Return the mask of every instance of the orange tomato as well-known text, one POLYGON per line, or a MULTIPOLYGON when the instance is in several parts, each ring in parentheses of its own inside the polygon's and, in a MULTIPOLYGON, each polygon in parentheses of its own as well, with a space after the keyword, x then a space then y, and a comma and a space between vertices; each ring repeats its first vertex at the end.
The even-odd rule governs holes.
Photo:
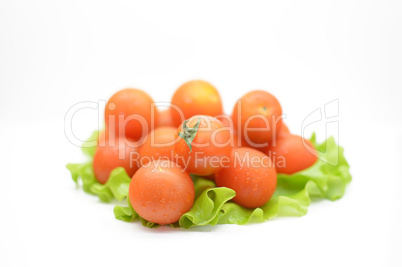
POLYGON ((267 150, 272 146, 276 146, 276 143, 278 139, 283 138, 291 134, 289 128, 283 122, 281 127, 272 138, 271 142, 270 142, 269 146, 266 146, 261 148, 257 148, 257 150, 262 151, 260 152, 266 153, 267 150))
POLYGON ((100 146, 106 146, 110 144, 112 146, 118 145, 118 142, 124 142, 129 145, 132 146, 138 147, 140 145, 132 139, 124 136, 115 136, 114 132, 114 128, 112 131, 106 128, 100 131, 98 137, 97 144, 98 148, 100 146))
POLYGON ((310 141, 307 140, 297 135, 289 134, 285 136, 278 139, 275 146, 272 146, 267 149, 266 152, 271 158, 271 160, 275 163, 276 169, 278 173, 292 174, 298 172, 307 168, 313 165, 317 160, 317 153, 310 141))
POLYGON ((105 110, 105 119, 106 127, 115 131, 115 136, 125 136, 136 141, 140 140, 142 136, 147 134, 151 129, 151 119, 155 125, 158 120, 158 112, 151 112, 153 100, 148 94, 141 90, 135 89, 124 89, 115 93, 108 101, 105 110), (120 127, 122 131, 120 133, 120 127))
POLYGON ((216 115, 215 118, 216 118, 222 122, 223 126, 228 128, 232 129, 234 128, 233 121, 231 117, 231 116, 224 114, 219 114, 221 115, 216 115))
POLYGON ((174 112, 171 109, 173 108, 169 108, 162 110, 158 110, 158 114, 159 112, 157 127, 177 127, 173 121, 171 113, 172 112, 174 112))
MULTIPOLYGON (((193 149, 191 151, 185 140, 181 138, 175 145, 175 153, 177 161, 180 164, 190 173, 202 176, 207 176, 215 173, 222 167, 221 164, 223 160, 227 160, 230 154, 232 148, 230 144, 230 133, 222 124, 219 120, 213 117, 200 115, 192 117, 185 123, 187 127, 192 128, 199 122, 198 130, 191 144, 193 149)), ((183 125, 178 128, 178 133, 183 132, 183 125)))
POLYGON ((181 167, 175 163, 170 161, 159 160, 153 161, 149 164, 141 167, 133 176, 129 186, 129 199, 132 206, 137 213, 143 218, 151 222, 163 225, 177 222, 183 214, 190 210, 193 204, 195 194, 193 182, 189 174, 183 171, 181 167))
POLYGON ((178 141, 177 128, 171 127, 159 127, 152 131, 148 135, 144 144, 139 148, 139 152, 141 159, 141 164, 144 165, 148 163, 153 160, 163 159, 168 160, 173 160, 174 151, 175 143, 178 141))
POLYGON ((282 109, 278 100, 270 93, 260 90, 252 91, 244 95, 236 104, 233 110, 232 117, 235 130, 237 130, 242 140, 246 142, 251 147, 259 149, 268 145, 276 131, 280 129, 282 122, 281 116, 282 114, 282 109))
POLYGON ((234 147, 241 147, 242 145, 242 141, 238 138, 237 131, 234 129, 233 122, 232 118, 228 115, 224 114, 220 115, 215 116, 215 118, 216 118, 222 122, 223 126, 227 128, 227 129, 230 133, 231 137, 231 145, 234 147))
POLYGON ((290 130, 289 129, 285 123, 282 123, 282 125, 278 132, 278 137, 282 137, 287 135, 290 134, 290 130))
POLYGON ((176 91, 173 96, 171 100, 171 104, 178 107, 181 111, 184 117, 180 116, 181 115, 176 109, 171 109, 171 113, 174 123, 176 127, 180 125, 184 120, 196 115, 202 115, 215 116, 223 113, 223 109, 221 99, 219 94, 215 87, 208 83, 204 81, 198 80, 194 80, 186 83, 180 86, 176 91))
POLYGON ((241 139, 240 140, 236 132, 235 131, 231 131, 233 132, 230 132, 231 136, 231 145, 235 148, 239 147, 243 147, 241 139))
POLYGON ((233 149, 230 159, 229 165, 216 173, 215 178, 216 185, 219 187, 227 187, 232 189, 236 192, 236 196, 232 200, 240 205, 249 208, 254 208, 259 207, 267 203, 272 196, 276 188, 277 182, 277 176, 276 171, 269 157, 261 152, 251 148, 242 147, 233 149))
POLYGON ((96 179, 102 184, 106 183, 109 178, 110 172, 114 169, 118 167, 122 167, 126 170, 127 174, 131 177, 137 170, 139 166, 131 160, 139 155, 134 155, 138 152, 136 147, 132 147, 122 140, 118 139, 116 141, 116 145, 112 145, 106 144, 103 146, 98 146, 94 156, 93 163, 93 168, 96 179))

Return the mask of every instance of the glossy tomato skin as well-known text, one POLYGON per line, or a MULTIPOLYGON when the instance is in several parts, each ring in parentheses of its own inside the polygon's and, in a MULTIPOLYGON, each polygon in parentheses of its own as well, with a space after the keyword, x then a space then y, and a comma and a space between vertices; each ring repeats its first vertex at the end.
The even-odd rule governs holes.
MULTIPOLYGON (((270 146, 276 145, 277 140, 280 138, 286 137, 287 135, 291 134, 288 127, 283 123, 282 124, 279 130, 273 135, 271 140, 269 143, 269 145, 260 147, 255 147, 249 144, 246 140, 242 139, 241 138, 238 142, 237 141, 238 145, 234 147, 248 147, 253 148, 260 151, 264 153, 266 153, 270 146)), ((235 133, 233 139, 236 140, 235 138, 238 138, 236 134, 235 133)))
POLYGON ((107 103, 105 110, 105 119, 106 127, 110 130, 114 130, 116 136, 125 136, 136 141, 140 140, 142 136, 147 134, 151 129, 152 124, 151 120, 153 120, 155 126, 158 120, 158 113, 155 107, 154 112, 151 111, 153 107, 152 108, 153 99, 148 94, 141 90, 128 88, 129 89, 124 89, 117 92, 111 97, 107 103), (119 131, 120 127, 125 130, 121 132, 119 131))
POLYGON ((174 122, 172 117, 172 113, 174 110, 172 112, 172 108, 168 108, 163 110, 158 110, 158 114, 159 112, 157 127, 176 127, 177 129, 177 125, 174 122))
POLYGON ((231 117, 231 116, 224 114, 220 114, 222 115, 218 115, 214 117, 221 121, 224 127, 227 127, 231 129, 234 129, 233 120, 231 117))
MULTIPOLYGON (((175 160, 186 169, 187 172, 202 176, 208 176, 216 173, 222 167, 221 162, 229 158, 232 148, 230 140, 231 136, 229 131, 223 127, 222 122, 215 118, 208 116, 198 115, 190 118, 186 124, 189 127, 194 127, 199 119, 200 123, 197 133, 192 143, 192 151, 181 137, 175 146, 175 160)), ((183 131, 183 126, 179 126, 178 131, 179 132, 183 131)))
POLYGON ((282 113, 282 109, 278 100, 271 94, 265 91, 259 90, 252 91, 244 95, 236 104, 233 110, 232 115, 234 127, 237 131, 244 143, 245 142, 251 147, 260 149, 268 146, 272 138, 282 125, 282 121, 281 117, 282 113), (256 131, 251 129, 260 129, 256 131))
POLYGON ((219 119, 222 123, 224 127, 228 130, 231 136, 230 142, 232 147, 241 147, 242 145, 242 141, 239 137, 235 128, 234 127, 232 118, 230 116, 223 114, 221 115, 215 116, 215 118, 219 119))
POLYGON ((130 138, 123 136, 117 137, 119 136, 115 136, 114 129, 110 130, 106 128, 100 131, 98 137, 97 143, 97 147, 112 146, 118 146, 120 141, 120 143, 125 143, 127 146, 134 147, 138 148, 140 146, 141 142, 137 142, 130 138))
POLYGON ((284 123, 282 123, 282 125, 279 131, 278 130, 277 138, 283 137, 288 135, 291 134, 289 129, 287 125, 284 123))
MULTIPOLYGON (((266 154, 270 147, 276 146, 278 140, 282 138, 286 137, 289 135, 291 135, 290 131, 286 124, 282 123, 282 125, 281 127, 272 138, 270 144, 269 142, 269 146, 265 146, 261 148, 258 148, 256 149, 266 154)), ((248 146, 248 144, 245 145, 248 146)))
POLYGON ((186 83, 180 86, 176 91, 172 97, 171 104, 178 107, 183 114, 184 119, 177 110, 171 110, 171 114, 175 125, 177 128, 184 120, 196 115, 202 114, 203 115, 214 116, 222 114, 223 110, 221 98, 216 88, 207 82, 199 80, 194 80, 186 83))
POLYGON ((266 154, 270 156, 272 161, 275 163, 276 169, 278 173, 291 174, 301 171, 313 165, 317 160, 317 153, 310 141, 307 140, 298 135, 288 134, 288 135, 278 138, 276 145, 270 147, 266 150, 266 154), (308 148, 308 147, 310 147, 310 152, 308 148))
POLYGON ((193 182, 189 174, 183 171, 181 167, 174 162, 160 160, 162 161, 153 161, 149 164, 141 167, 132 178, 129 188, 129 196, 130 202, 135 211, 143 218, 151 222, 163 225, 177 222, 183 214, 190 210, 193 204, 195 194, 193 182))
POLYGON ((159 127, 149 133, 144 144, 139 148, 139 152, 141 159, 141 164, 143 165, 148 163, 153 160, 163 159, 168 160, 174 160, 174 150, 175 144, 179 138, 177 134, 177 128, 173 127, 159 127))
POLYGON ((129 145, 125 142, 123 140, 117 139, 114 145, 106 144, 102 146, 98 146, 94 156, 93 163, 93 168, 96 179, 102 184, 106 183, 112 170, 118 167, 123 167, 127 173, 130 177, 137 171, 139 167, 137 163, 134 159, 138 157, 137 148, 129 145), (118 155, 120 151, 123 155, 118 155))
POLYGON ((270 158, 261 152, 251 148, 245 147, 233 149, 230 159, 230 164, 226 167, 221 169, 215 176, 215 182, 218 187, 227 187, 232 189, 236 192, 236 196, 232 200, 245 208, 254 208, 259 207, 267 203, 274 193, 277 183, 277 174, 275 168, 272 164, 270 158))

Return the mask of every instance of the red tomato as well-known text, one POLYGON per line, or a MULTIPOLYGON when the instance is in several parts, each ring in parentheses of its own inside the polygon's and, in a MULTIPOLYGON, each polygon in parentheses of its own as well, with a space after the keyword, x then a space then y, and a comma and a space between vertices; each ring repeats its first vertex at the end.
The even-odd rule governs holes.
POLYGON ((129 188, 129 198, 132 206, 137 213, 143 218, 151 222, 163 225, 177 222, 183 214, 190 210, 193 204, 195 194, 193 182, 189 174, 183 171, 181 167, 175 163, 170 161, 158 160, 160 161, 153 161, 139 169, 132 178, 129 188))
POLYGON ((236 129, 234 129, 233 122, 232 118, 228 115, 222 114, 214 117, 218 119, 222 122, 223 126, 227 128, 230 133, 231 137, 230 142, 233 147, 241 147, 242 145, 242 140, 238 137, 236 129))
POLYGON ((137 152, 137 148, 132 147, 122 140, 118 139, 116 141, 116 145, 111 145, 107 144, 104 146, 98 146, 93 161, 93 167, 95 176, 98 181, 102 184, 106 183, 109 178, 110 172, 114 169, 118 167, 122 167, 126 170, 127 174, 131 177, 137 170, 139 166, 136 162, 131 159, 138 157, 137 152))
POLYGON ((105 109, 105 119, 106 127, 116 132, 116 136, 125 136, 136 141, 140 140, 142 136, 147 134, 151 129, 152 121, 156 125, 158 118, 158 113, 154 108, 155 112, 151 112, 153 100, 147 93, 137 89, 125 89, 117 92, 109 99, 105 109), (123 128, 121 133, 118 128, 123 128), (151 118, 153 114, 155 118, 151 118))
POLYGON ((157 126, 160 127, 177 127, 174 122, 171 113, 174 112, 172 109, 173 108, 169 108, 162 110, 158 110, 159 113, 157 126))
MULTIPOLYGON (((177 162, 185 168, 190 173, 202 176, 207 176, 215 173, 222 167, 221 164, 223 160, 227 160, 230 154, 232 148, 230 144, 230 133, 222 124, 218 119, 212 117, 199 115, 190 118, 186 123, 186 127, 193 128, 199 121, 199 128, 191 144, 193 149, 191 150, 182 137, 175 145, 175 151, 177 162)), ((179 126, 178 133, 183 132, 183 126, 179 126)))
POLYGON ((290 130, 289 129, 285 123, 282 123, 282 125, 279 131, 278 132, 278 137, 288 136, 286 135, 290 134, 290 130))
POLYGON ((271 140, 275 132, 280 129, 282 122, 281 116, 282 114, 282 109, 277 99, 271 94, 264 91, 259 90, 255 91, 252 91, 244 95, 235 105, 232 115, 234 127, 243 140, 251 147, 260 149, 267 146, 271 140))
POLYGON ((277 176, 275 168, 272 164, 270 158, 261 152, 251 148, 242 147, 244 148, 235 148, 232 152, 229 165, 215 174, 215 181, 218 187, 227 187, 232 189, 236 192, 236 196, 233 199, 233 201, 247 208, 254 208, 259 207, 267 203, 272 196, 276 188, 277 182, 277 176))
POLYGON ((214 116, 219 115, 223 113, 223 109, 221 99, 219 94, 215 87, 208 83, 204 81, 198 80, 194 80, 186 83, 179 87, 174 94, 172 98, 171 103, 173 106, 177 106, 183 114, 184 119, 177 110, 171 109, 171 113, 174 123, 176 127, 180 125, 184 120, 196 115, 202 114, 203 115, 214 116))
MULTIPOLYGON (((276 136, 272 136, 272 139, 269 145, 261 148, 255 148, 258 150, 264 153, 266 153, 269 148, 269 147, 276 146, 276 142, 281 138, 283 138, 291 134, 288 127, 283 122, 281 127, 278 132, 274 135, 276 136)), ((248 146, 247 144, 246 146, 248 146)))
POLYGON ((225 114, 221 114, 214 117, 221 121, 224 127, 229 127, 227 128, 233 129, 234 127, 233 121, 231 117, 231 116, 225 114))
POLYGON ((139 146, 138 142, 136 142, 132 139, 124 136, 119 137, 114 135, 114 130, 102 129, 99 133, 97 145, 98 147, 111 145, 109 146, 117 146, 119 141, 125 143, 130 146, 137 147, 139 146))
POLYGON ((292 174, 298 172, 307 168, 313 165, 317 160, 317 153, 310 141, 307 140, 297 135, 289 134, 285 136, 278 139, 275 146, 272 146, 267 149, 266 152, 271 158, 271 160, 275 163, 276 169, 278 173, 292 174))
POLYGON ((141 159, 141 164, 144 165, 151 161, 161 159, 170 160, 174 160, 174 151, 175 143, 178 141, 177 128, 171 127, 160 127, 151 132, 147 137, 145 143, 140 147, 139 151, 141 159))

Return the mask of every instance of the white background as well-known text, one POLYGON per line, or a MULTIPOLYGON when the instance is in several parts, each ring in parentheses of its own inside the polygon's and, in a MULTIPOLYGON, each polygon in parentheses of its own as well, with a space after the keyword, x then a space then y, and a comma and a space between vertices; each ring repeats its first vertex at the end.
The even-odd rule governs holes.
MULTIPOLYGON (((133 266, 137 265, 182 266, 255 266, 259 265, 330 266, 351 265, 382 266, 401 266, 401 193, 402 105, 402 1, 339 1, 215 1, 141 1, 8 1, 0 0, 0 9, 0 266, 133 266), (112 204, 103 204, 75 187, 64 164, 84 160, 79 148, 71 144, 64 135, 64 116, 69 108, 79 102, 106 99, 117 90, 130 86, 146 90, 157 101, 169 101, 173 92, 181 83, 194 78, 206 79, 217 87, 223 99, 226 113, 230 113, 236 99, 251 89, 265 89, 277 96, 288 116, 286 121, 293 132, 299 133, 302 120, 312 111, 335 99, 339 99, 339 140, 350 163, 353 179, 343 199, 334 202, 320 201, 312 204, 307 215, 300 218, 280 218, 261 224, 243 226, 227 225, 180 230, 167 228, 147 229, 136 223, 125 223, 114 219, 112 204)), ((97 127, 96 110, 88 110, 75 114, 73 130, 80 139, 84 139, 97 127)), ((324 124, 317 124, 314 128, 325 138, 324 124)))

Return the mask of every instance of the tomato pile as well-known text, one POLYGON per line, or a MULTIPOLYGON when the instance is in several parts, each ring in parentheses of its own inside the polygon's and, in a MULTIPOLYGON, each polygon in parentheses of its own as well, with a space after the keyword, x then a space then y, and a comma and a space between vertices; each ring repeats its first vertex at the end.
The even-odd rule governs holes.
POLYGON ((105 111, 105 129, 100 133, 97 147, 93 160, 93 170, 98 183, 106 184, 113 169, 122 166, 131 178, 128 196, 131 205, 140 216, 150 222, 165 225, 177 222, 181 216, 193 207, 195 193, 192 176, 200 176, 214 181, 218 187, 226 187, 234 190, 236 194, 232 201, 246 208, 257 208, 267 203, 274 194, 277 184, 277 173, 292 174, 303 170, 313 165, 317 160, 317 152, 309 141, 297 135, 292 134, 282 120, 282 108, 276 97, 266 91, 258 90, 249 92, 240 98, 235 104, 231 115, 224 115, 221 97, 216 88, 208 82, 196 80, 181 85, 172 96, 171 105, 162 110, 146 92, 136 89, 126 89, 116 92, 107 103, 105 111))

